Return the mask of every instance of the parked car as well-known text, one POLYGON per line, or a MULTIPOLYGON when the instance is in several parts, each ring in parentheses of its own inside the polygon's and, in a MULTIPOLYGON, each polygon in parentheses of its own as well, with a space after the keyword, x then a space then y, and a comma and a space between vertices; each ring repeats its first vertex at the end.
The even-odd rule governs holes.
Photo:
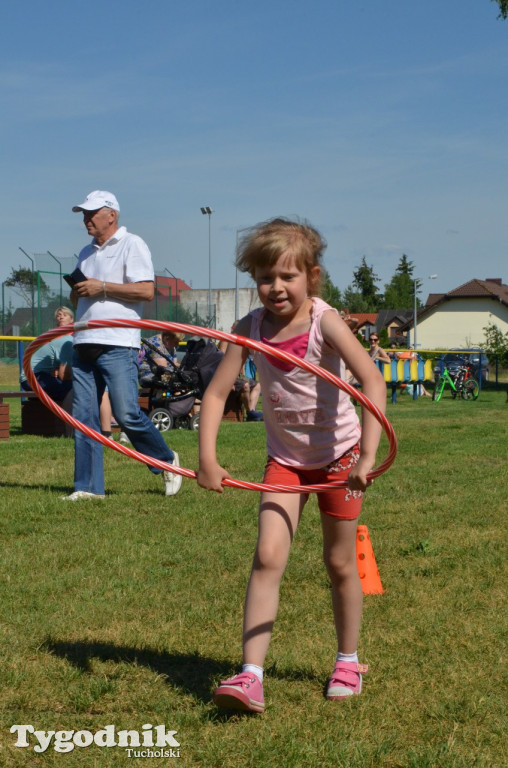
POLYGON ((481 382, 484 383, 489 379, 488 359, 485 353, 479 348, 470 348, 466 349, 458 349, 452 350, 448 353, 440 355, 437 359, 434 369, 435 378, 437 378, 446 366, 451 375, 454 376, 461 365, 469 363, 472 367, 472 376, 478 380, 480 379, 480 356, 481 358, 481 382), (463 354, 468 352, 471 354, 463 354))

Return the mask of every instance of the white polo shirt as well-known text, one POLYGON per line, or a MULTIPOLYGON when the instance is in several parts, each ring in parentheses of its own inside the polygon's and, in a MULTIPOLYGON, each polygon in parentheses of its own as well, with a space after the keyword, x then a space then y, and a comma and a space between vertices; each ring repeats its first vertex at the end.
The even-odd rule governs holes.
MULTIPOLYGON (((80 252, 77 265, 87 278, 93 278, 106 282, 121 284, 145 281, 154 281, 154 271, 150 252, 145 242, 139 237, 128 232, 125 227, 120 227, 110 239, 100 246, 94 240, 80 252)), ((110 298, 97 298, 79 297, 77 306, 76 321, 119 319, 139 320, 142 316, 144 302, 130 303, 110 298)), ((89 343, 140 348, 140 329, 132 328, 101 328, 74 332, 74 344, 89 343)))

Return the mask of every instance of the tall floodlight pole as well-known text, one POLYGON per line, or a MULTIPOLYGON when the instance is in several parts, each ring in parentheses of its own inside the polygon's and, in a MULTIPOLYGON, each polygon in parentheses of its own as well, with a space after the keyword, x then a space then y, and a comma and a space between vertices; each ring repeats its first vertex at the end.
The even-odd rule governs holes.
POLYGON ((202 215, 208 215, 209 219, 209 235, 208 239, 209 247, 209 270, 208 293, 208 304, 209 322, 210 328, 212 321, 212 305, 211 282, 211 216, 214 211, 209 206, 205 206, 200 208, 202 215))
MULTIPOLYGON (((414 282, 414 304, 413 319, 414 323, 413 340, 413 346, 416 353, 417 349, 417 292, 419 279, 415 277, 414 282)), ((437 279, 437 274, 427 276, 427 279, 437 279)))

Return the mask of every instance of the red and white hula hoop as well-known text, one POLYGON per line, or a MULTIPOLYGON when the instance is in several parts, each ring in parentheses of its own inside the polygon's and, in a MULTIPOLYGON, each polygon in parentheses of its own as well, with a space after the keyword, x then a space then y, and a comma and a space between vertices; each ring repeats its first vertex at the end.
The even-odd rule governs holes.
MULTIPOLYGON (((91 438, 116 451, 145 464, 173 472, 189 478, 196 478, 196 472, 182 467, 177 467, 137 452, 117 442, 112 441, 78 421, 52 400, 40 386, 31 368, 31 357, 36 350, 53 339, 79 331, 101 328, 138 328, 150 330, 181 332, 185 334, 222 340, 252 349, 298 366, 321 378, 342 390, 352 397, 374 416, 383 428, 388 439, 389 449, 387 457, 376 467, 368 473, 368 479, 372 480, 386 471, 394 461, 397 451, 397 441, 393 428, 382 412, 362 393, 330 372, 317 366, 290 353, 279 350, 257 341, 217 330, 178 323, 149 320, 139 320, 135 321, 110 319, 85 322, 78 322, 47 331, 41 335, 30 344, 24 353, 23 366, 26 377, 34 391, 42 402, 58 417, 91 438)), ((347 487, 347 480, 338 481, 328 484, 321 484, 298 486, 275 485, 242 481, 231 478, 227 478, 222 481, 223 486, 249 490, 293 493, 314 492, 347 487)))

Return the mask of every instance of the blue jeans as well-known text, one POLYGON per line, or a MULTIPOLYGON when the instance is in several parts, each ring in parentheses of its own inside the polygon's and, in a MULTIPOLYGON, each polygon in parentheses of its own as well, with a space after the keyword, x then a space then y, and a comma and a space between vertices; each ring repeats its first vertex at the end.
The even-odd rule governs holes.
MULTIPOLYGON (((45 372, 35 374, 40 387, 54 400, 59 401, 63 400, 70 391, 72 387, 72 380, 66 380, 63 381, 49 373, 45 372)), ((28 381, 22 381, 20 387, 26 391, 31 391, 31 387, 28 381)))
MULTIPOLYGON (((161 435, 147 416, 140 409, 138 403, 138 385, 137 350, 125 347, 110 347, 107 351, 103 352, 94 363, 87 363, 81 360, 78 354, 74 350, 73 363, 73 416, 79 421, 100 433, 99 403, 107 385, 113 413, 122 430, 126 433, 135 449, 139 452, 165 462, 172 463, 174 456, 161 435)), ((81 431, 75 429, 75 460, 74 487, 76 491, 84 491, 96 494, 104 494, 104 479, 103 448, 102 444, 85 436, 81 431)), ((163 470, 153 467, 148 468, 155 474, 160 474, 163 470)))

